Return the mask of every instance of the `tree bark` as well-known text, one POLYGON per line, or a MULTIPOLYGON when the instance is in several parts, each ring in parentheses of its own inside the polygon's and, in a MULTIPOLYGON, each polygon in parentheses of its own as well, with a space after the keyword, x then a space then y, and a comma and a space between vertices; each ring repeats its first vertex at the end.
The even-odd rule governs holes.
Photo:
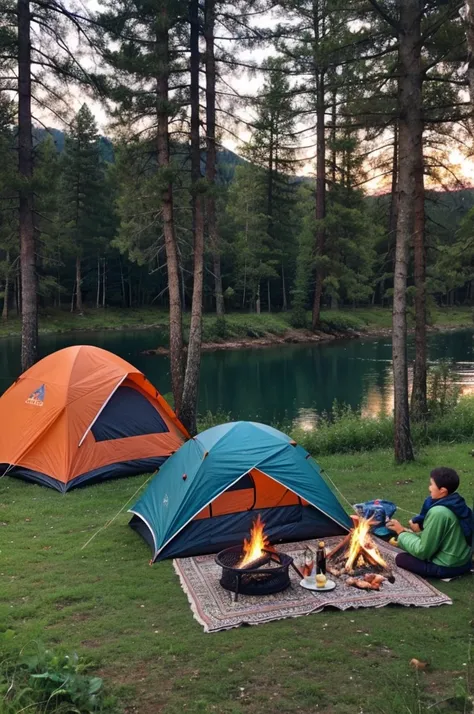
POLYGON ((96 301, 96 308, 98 309, 100 305, 100 258, 98 254, 97 261, 97 280, 96 301))
POLYGON ((206 176, 208 184, 207 203, 207 220, 213 264, 215 302, 216 314, 220 316, 224 314, 225 310, 223 294, 221 267, 220 238, 217 226, 215 192, 216 161, 216 67, 214 49, 215 0, 205 0, 205 16, 204 35, 206 46, 205 59, 206 81, 206 176))
POLYGON ((21 184, 19 195, 19 228, 21 271, 21 290, 22 322, 21 356, 22 370, 26 370, 36 362, 38 354, 38 315, 37 292, 36 255, 34 219, 34 195, 32 183, 33 171, 32 122, 31 111, 31 72, 30 15, 29 0, 18 0, 17 8, 18 16, 18 165, 21 184))
POLYGON ((83 311, 82 290, 81 285, 82 281, 81 266, 81 260, 80 256, 76 256, 76 309, 81 315, 83 311))
MULTIPOLYGON (((313 0, 313 19, 314 41, 313 60, 316 82, 316 196, 316 206, 315 217, 317 222, 315 248, 315 254, 317 259, 323 256, 325 244, 325 232, 321 222, 325 217, 326 207, 326 163, 325 152, 326 148, 325 135, 325 71, 321 64, 319 55, 320 33, 320 16, 322 9, 320 5, 320 0, 313 0)), ((324 272, 321 264, 317 262, 316 271, 316 281, 312 313, 312 331, 316 330, 320 325, 321 300, 323 289, 324 272)))
POLYGON ((465 0, 465 13, 466 33, 468 56, 467 55, 468 63, 468 79, 471 105, 472 103, 474 106, 474 0, 465 0))
POLYGON ((415 201, 414 248, 415 313, 415 355, 411 401, 411 414, 413 419, 418 421, 426 419, 427 413, 427 363, 426 324, 427 320, 426 311, 426 257, 425 234, 425 204, 424 181, 424 169, 421 112, 418 145, 418 164, 416 176, 415 201))
POLYGON ((10 253, 8 249, 6 252, 6 259, 7 269, 5 278, 4 299, 2 313, 2 320, 8 320, 9 296, 9 288, 10 282, 9 278, 10 264, 10 253))
POLYGON ((106 304, 106 275, 107 269, 106 258, 104 258, 103 261, 103 280, 102 301, 102 307, 105 308, 106 304))
POLYGON ((281 267, 282 287, 282 310, 286 312, 288 308, 287 299, 286 289, 285 274, 284 270, 284 266, 283 262, 281 267))
POLYGON ((185 426, 192 435, 197 434, 197 405, 199 386, 199 379, 201 356, 202 324, 203 276, 204 241, 204 227, 203 204, 200 185, 201 179, 200 161, 199 110, 199 71, 200 67, 199 44, 199 0, 190 0, 190 33, 191 79, 190 95, 191 105, 191 168, 194 252, 193 289, 187 360, 181 409, 179 416, 185 426))
POLYGON ((414 459, 411 439, 408 393, 406 302, 407 277, 409 253, 409 244, 414 228, 414 202, 419 151, 418 143, 421 101, 421 32, 422 0, 400 0, 399 53, 399 145, 400 157, 396 246, 394 281, 392 346, 394 391, 394 442, 395 460, 399 463, 414 459))
POLYGON ((335 89, 332 94, 332 107, 331 111, 332 115, 331 120, 332 125, 331 130, 332 141, 331 154, 331 174, 332 188, 334 188, 336 184, 337 180, 337 153, 336 149, 337 139, 337 93, 335 89))
MULTIPOLYGON (((399 166, 399 140, 398 117, 394 123, 393 153, 390 201, 388 228, 387 253, 387 261, 392 252, 392 246, 396 241, 397 220, 398 212, 398 188, 399 166)), ((382 308, 384 304, 385 280, 382 278, 380 285, 380 295, 382 308)))
MULTIPOLYGON (((169 301, 170 314, 169 319, 170 365, 172 390, 174 399, 175 410, 179 412, 181 408, 184 380, 184 367, 182 321, 182 310, 180 294, 179 265, 175 231, 172 186, 171 180, 168 178, 161 194, 164 239, 167 262, 169 301)), ((157 79, 157 155, 158 167, 165 176, 170 172, 170 156, 168 123, 169 99, 169 21, 167 3, 162 3, 156 37, 156 49, 158 70, 157 79)))

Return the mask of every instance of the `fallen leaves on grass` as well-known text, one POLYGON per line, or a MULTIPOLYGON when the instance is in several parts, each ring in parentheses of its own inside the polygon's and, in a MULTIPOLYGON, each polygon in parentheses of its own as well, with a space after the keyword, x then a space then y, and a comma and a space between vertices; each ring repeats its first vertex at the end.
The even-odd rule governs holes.
POLYGON ((426 670, 429 665, 429 663, 428 662, 424 662, 418 659, 414 658, 410 659, 410 664, 415 670, 420 671, 426 670))

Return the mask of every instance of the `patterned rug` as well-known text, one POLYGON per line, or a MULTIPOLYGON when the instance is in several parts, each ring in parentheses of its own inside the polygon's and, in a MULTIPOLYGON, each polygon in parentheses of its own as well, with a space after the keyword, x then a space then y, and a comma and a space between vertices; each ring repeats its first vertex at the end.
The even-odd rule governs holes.
MULTIPOLYGON (((378 540, 378 546, 384 558, 391 568, 395 577, 395 583, 384 582, 380 591, 366 591, 344 585, 343 579, 334 578, 337 588, 326 592, 315 592, 307 590, 300 586, 300 579, 294 569, 290 568, 291 586, 281 593, 267 596, 253 596, 239 595, 238 601, 234 603, 234 595, 220 586, 221 567, 216 564, 214 554, 173 560, 173 564, 190 604, 195 618, 203 627, 205 632, 215 632, 244 625, 255 625, 275 620, 321 612, 324 608, 329 607, 345 610, 350 608, 371 607, 379 608, 391 604, 407 606, 430 607, 453 603, 449 598, 420 577, 398 568, 395 564, 395 556, 398 550, 390 545, 378 540)), ((287 553, 294 558, 295 565, 300 566, 305 547, 311 547, 315 552, 318 541, 311 541, 278 545, 278 550, 287 553)), ((339 542, 340 536, 324 539, 329 549, 339 542)))

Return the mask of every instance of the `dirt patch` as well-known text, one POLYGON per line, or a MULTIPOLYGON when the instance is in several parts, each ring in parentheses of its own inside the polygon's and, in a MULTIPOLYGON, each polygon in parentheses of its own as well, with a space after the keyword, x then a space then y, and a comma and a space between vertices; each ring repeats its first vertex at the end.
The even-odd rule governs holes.
POLYGON ((98 640, 85 640, 81 642, 81 646, 92 649, 99 648, 102 644, 102 642, 98 640))
MULTIPOLYGON (((324 342, 330 342, 339 339, 349 339, 360 338, 364 334, 353 330, 349 330, 342 332, 314 332, 307 330, 288 329, 283 335, 278 335, 271 333, 266 333, 260 337, 248 337, 240 339, 217 342, 204 342, 202 345, 202 351, 232 350, 239 349, 255 349, 279 345, 292 344, 308 344, 324 342)), ((158 355, 165 355, 169 354, 169 349, 165 347, 158 347, 157 349, 143 350, 142 354, 151 356, 158 355)))

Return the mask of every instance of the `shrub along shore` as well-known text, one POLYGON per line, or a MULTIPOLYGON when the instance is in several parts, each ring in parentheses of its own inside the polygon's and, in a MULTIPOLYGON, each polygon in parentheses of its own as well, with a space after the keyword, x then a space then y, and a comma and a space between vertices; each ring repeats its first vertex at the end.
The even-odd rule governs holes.
MULTIPOLYGON (((337 310, 323 310, 321 329, 316 334, 305 328, 295 327, 292 323, 292 313, 231 313, 220 318, 212 314, 205 314, 203 318, 203 343, 205 349, 217 349, 250 346, 262 346, 287 342, 309 342, 351 337, 391 334, 391 310, 379 308, 356 308, 337 310)), ((103 309, 86 309, 81 315, 64 310, 47 310, 40 315, 39 328, 40 334, 89 331, 150 329, 160 331, 164 337, 160 342, 167 342, 169 312, 159 309, 148 308, 134 309, 107 308, 103 309)), ((431 311, 430 327, 434 330, 458 329, 474 327, 472 308, 467 307, 457 308, 436 308, 431 311)), ((21 320, 17 317, 13 317, 0 323, 0 337, 21 335, 21 320)), ((185 312, 183 319, 186 340, 190 316, 185 312)))

